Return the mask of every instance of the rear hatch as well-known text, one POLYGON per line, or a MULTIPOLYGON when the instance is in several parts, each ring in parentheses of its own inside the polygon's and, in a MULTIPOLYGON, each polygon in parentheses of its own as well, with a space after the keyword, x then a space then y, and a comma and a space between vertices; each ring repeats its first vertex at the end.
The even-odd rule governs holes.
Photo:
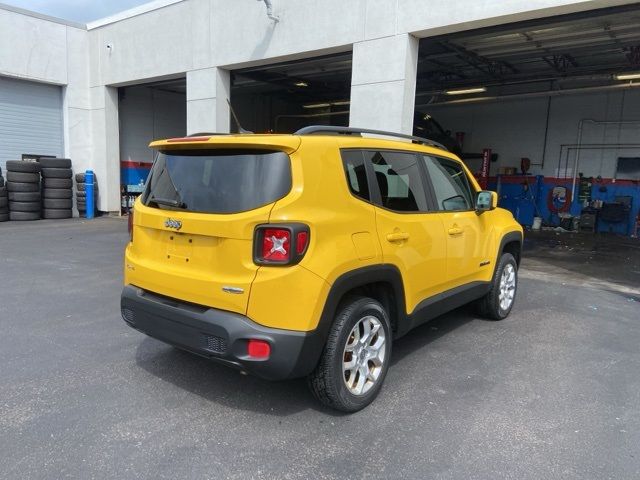
POLYGON ((133 223, 133 242, 129 250, 127 272, 128 281, 141 288, 176 299, 240 313, 246 313, 250 289, 258 268, 253 261, 253 239, 255 226, 268 222, 273 203, 289 194, 292 184, 291 162, 288 154, 293 152, 298 145, 290 145, 296 137, 289 137, 289 145, 284 146, 226 143, 221 139, 211 139, 214 144, 198 145, 161 145, 149 177, 146 188, 135 208, 133 223))

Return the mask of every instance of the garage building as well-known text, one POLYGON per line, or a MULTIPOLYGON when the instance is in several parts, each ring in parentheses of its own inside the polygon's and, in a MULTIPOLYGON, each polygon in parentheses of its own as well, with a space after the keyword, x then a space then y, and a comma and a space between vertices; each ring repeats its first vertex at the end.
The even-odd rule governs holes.
POLYGON ((626 1, 457 2, 454 10, 448 2, 400 1, 357 0, 353 2, 274 0, 275 20, 267 17, 264 4, 249 0, 160 0, 87 25, 79 25, 7 6, 0 6, 0 38, 16 47, 0 50, 0 162, 30 154, 70 156, 77 171, 91 168, 96 172, 100 193, 98 208, 106 212, 126 211, 126 197, 136 195, 154 156, 145 146, 155 138, 195 133, 238 131, 238 125, 255 132, 291 132, 310 124, 348 125, 423 135, 442 142, 458 153, 488 186, 498 190, 502 204, 524 225, 533 225, 537 217, 549 225, 593 229, 631 235, 635 233, 640 205, 640 56, 639 5, 626 1))

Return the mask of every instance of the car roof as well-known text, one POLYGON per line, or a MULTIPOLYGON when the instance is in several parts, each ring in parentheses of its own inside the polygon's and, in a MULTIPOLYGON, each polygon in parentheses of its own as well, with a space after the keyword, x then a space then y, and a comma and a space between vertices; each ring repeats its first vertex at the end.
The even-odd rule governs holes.
POLYGON ((159 150, 207 149, 212 148, 273 148, 292 153, 298 149, 302 143, 309 144, 333 142, 338 148, 357 148, 412 151, 447 157, 459 161, 459 158, 444 148, 377 136, 373 137, 367 137, 356 135, 328 134, 310 134, 306 135, 286 134, 255 134, 251 133, 233 134, 214 134, 205 133, 184 137, 170 138, 151 142, 149 147, 159 150))

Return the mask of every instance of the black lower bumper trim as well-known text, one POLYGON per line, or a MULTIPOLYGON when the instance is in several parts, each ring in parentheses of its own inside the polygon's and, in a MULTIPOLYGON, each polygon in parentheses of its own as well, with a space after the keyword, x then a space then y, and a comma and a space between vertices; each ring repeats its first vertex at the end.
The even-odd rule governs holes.
POLYGON ((164 297, 133 286, 129 285, 124 287, 121 297, 121 314, 126 323, 145 334, 167 343, 269 380, 278 380, 305 376, 311 372, 317 363, 324 345, 323 337, 316 331, 308 332, 291 331, 264 327, 254 322, 245 316, 231 312, 191 304, 164 297), (256 360, 247 356, 247 343, 249 339, 260 339, 269 342, 271 346, 271 356, 266 360, 256 360))

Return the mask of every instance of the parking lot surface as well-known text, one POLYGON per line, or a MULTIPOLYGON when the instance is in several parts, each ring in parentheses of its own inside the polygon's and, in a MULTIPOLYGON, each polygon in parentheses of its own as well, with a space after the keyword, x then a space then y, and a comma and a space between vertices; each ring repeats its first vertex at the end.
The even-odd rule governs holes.
POLYGON ((93 221, 74 220, 0 224, 0 478, 22 479, 185 478, 235 479, 360 478, 427 479, 640 479, 640 293, 633 274, 616 283, 615 270, 629 269, 638 258, 638 249, 628 246, 630 258, 607 262, 607 282, 600 282, 591 268, 577 276, 547 254, 524 259, 516 304, 510 317, 500 323, 481 320, 465 307, 423 326, 394 344, 393 362, 380 396, 369 408, 349 416, 322 408, 307 390, 304 380, 270 383, 237 372, 150 339, 126 326, 119 314, 122 250, 127 241, 126 220, 102 217, 93 221))

